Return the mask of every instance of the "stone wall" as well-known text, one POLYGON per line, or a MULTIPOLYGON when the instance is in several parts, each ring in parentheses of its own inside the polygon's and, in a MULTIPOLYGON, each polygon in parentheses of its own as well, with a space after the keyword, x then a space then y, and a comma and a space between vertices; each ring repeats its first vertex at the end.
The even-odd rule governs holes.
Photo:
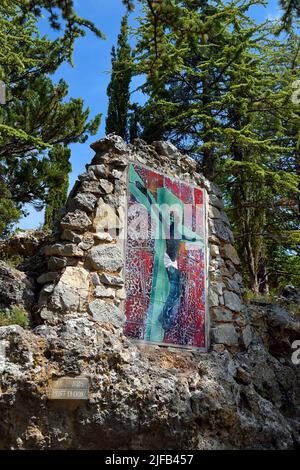
MULTIPOLYGON (((95 449, 116 450, 155 449, 160 450, 233 449, 300 449, 300 366, 292 361, 292 343, 300 337, 300 319, 278 305, 265 302, 243 306, 241 280, 237 271, 238 259, 231 244, 232 236, 224 213, 219 191, 196 173, 194 162, 166 143, 156 143, 153 147, 137 141, 134 146, 126 146, 118 137, 108 137, 93 145, 96 154, 85 175, 79 177, 53 239, 36 258, 43 260, 45 254, 48 261, 48 270, 36 270, 36 262, 29 272, 40 272, 39 313, 44 322, 29 331, 15 325, 0 327, 0 449, 95 449), (209 290, 212 345, 209 352, 147 345, 129 340, 122 332, 124 292, 123 268, 124 264, 123 241, 119 235, 125 222, 122 217, 126 194, 126 166, 132 159, 206 188, 209 196, 209 290), (85 400, 55 400, 49 398, 49 390, 59 378, 83 378, 89 382, 89 397, 85 400), (102 216, 105 207, 118 225, 111 233, 103 232, 102 216)), ((18 272, 12 277, 2 268, 0 279, 5 278, 7 289, 17 278, 18 272)), ((25 292, 28 286, 20 277, 17 285, 25 292)), ((12 295, 7 303, 26 300, 12 295)))
POLYGON ((217 351, 223 351, 225 347, 235 350, 246 347, 251 338, 251 330, 247 322, 242 300, 242 279, 238 271, 239 259, 233 244, 233 238, 223 204, 221 191, 197 172, 196 162, 188 156, 182 154, 169 142, 154 142, 151 146, 140 140, 136 140, 132 145, 126 145, 120 137, 110 135, 90 146, 96 153, 90 164, 86 166, 86 173, 80 175, 69 197, 65 211, 57 226, 53 242, 45 247, 42 253, 48 260, 48 271, 42 274, 37 280, 41 287, 38 304, 41 319, 50 325, 59 323, 62 315, 83 315, 92 316, 96 322, 111 324, 114 328, 122 328, 124 321, 124 301, 126 294, 124 287, 124 268, 125 256, 123 231, 126 224, 127 184, 127 167, 130 161, 143 164, 168 176, 178 178, 182 181, 206 189, 208 197, 207 211, 208 229, 208 301, 210 336, 211 347, 217 351))

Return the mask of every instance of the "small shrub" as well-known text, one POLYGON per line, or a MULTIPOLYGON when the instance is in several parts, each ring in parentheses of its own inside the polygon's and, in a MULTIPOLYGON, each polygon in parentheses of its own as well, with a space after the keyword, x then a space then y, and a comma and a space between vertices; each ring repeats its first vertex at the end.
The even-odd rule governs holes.
POLYGON ((288 303, 290 304, 286 305, 286 308, 293 313, 297 320, 300 321, 300 305, 296 303, 288 303))
POLYGON ((1 253, 0 252, 0 257, 1 261, 5 262, 7 265, 13 268, 15 268, 24 261, 24 257, 23 257, 19 255, 9 255, 11 256, 5 255, 1 255, 1 253))
POLYGON ((246 289, 244 296, 245 301, 248 305, 254 301, 258 301, 274 303, 278 303, 281 301, 280 300, 279 296, 272 292, 268 294, 264 294, 260 293, 259 294, 255 293, 249 289, 246 289))
POLYGON ((0 326, 17 325, 18 325, 26 329, 27 328, 29 327, 29 318, 28 314, 24 308, 20 307, 13 307, 13 308, 0 311, 0 326))
POLYGON ((299 321, 300 319, 300 307, 298 303, 289 302, 285 299, 279 295, 277 295, 273 292, 266 294, 255 294, 250 290, 246 290, 244 298, 246 304, 251 304, 252 302, 259 301, 267 302, 277 304, 284 308, 293 314, 294 318, 299 321))

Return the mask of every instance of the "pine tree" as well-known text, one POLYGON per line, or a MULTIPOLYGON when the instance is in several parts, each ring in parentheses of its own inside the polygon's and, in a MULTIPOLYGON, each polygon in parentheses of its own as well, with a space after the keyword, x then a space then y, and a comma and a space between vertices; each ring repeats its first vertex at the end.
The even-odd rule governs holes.
MULTIPOLYGON (((36 18, 41 18, 45 13, 48 14, 49 23, 54 30, 59 31, 63 29, 63 33, 60 38, 60 42, 62 43, 65 58, 71 63, 75 40, 80 37, 85 36, 87 30, 92 31, 98 38, 105 39, 104 34, 97 28, 93 22, 84 18, 78 16, 74 8, 74 0, 8 0, 9 2, 17 6, 24 14, 24 18, 27 18, 29 12, 36 18)), ((7 0, 1 0, 1 3, 6 4, 7 0)))
POLYGON ((294 19, 298 17, 299 19, 300 15, 300 0, 280 0, 280 4, 283 11, 283 15, 281 19, 282 25, 282 29, 290 30, 294 19))
POLYGON ((44 228, 46 230, 51 230, 60 213, 66 202, 67 198, 69 183, 69 174, 71 171, 71 167, 70 160, 71 152, 69 148, 61 145, 56 145, 49 153, 48 157, 50 162, 50 168, 48 174, 49 179, 47 195, 45 198, 46 202, 44 228))
POLYGON ((10 232, 14 223, 17 222, 21 215, 21 213, 16 207, 12 199, 12 194, 7 188, 4 182, 1 173, 0 176, 0 215, 1 213, 0 220, 0 238, 9 235, 10 232))
MULTIPOLYGON (((89 109, 84 110, 82 99, 66 99, 68 92, 67 84, 62 80, 55 86, 47 74, 54 72, 67 56, 60 38, 53 41, 39 37, 36 18, 31 14, 24 14, 16 2, 8 2, 0 0, 1 23, 0 40, 1 45, 0 52, 0 79, 5 82, 7 90, 7 103, 0 107, 0 174, 1 236, 7 233, 7 228, 21 215, 25 204, 30 203, 39 209, 49 202, 49 192, 57 179, 58 165, 55 173, 52 160, 54 149, 59 145, 64 147, 73 142, 84 142, 90 134, 95 134, 101 117, 97 115, 93 121, 88 121, 89 109)), ((66 169, 64 158, 61 167, 63 173, 66 169)), ((60 190, 65 194, 65 184, 60 190)), ((64 174, 60 180, 64 181, 64 174)))
POLYGON ((144 89, 149 95, 141 120, 144 127, 143 136, 149 141, 158 137, 171 139, 179 148, 192 154, 199 163, 199 168, 208 177, 215 180, 223 189, 229 215, 235 231, 238 251, 242 259, 246 281, 253 291, 268 290, 267 275, 270 270, 270 246, 275 244, 279 251, 284 247, 279 243, 278 232, 284 229, 291 233, 291 229, 299 227, 294 215, 287 216, 286 207, 280 207, 279 200, 295 200, 299 178, 287 160, 295 160, 295 144, 289 135, 294 126, 294 137, 298 136, 295 114, 286 104, 291 95, 291 88, 295 71, 299 70, 297 55, 293 56, 294 66, 293 71, 282 59, 288 53, 278 40, 272 39, 272 24, 257 25, 246 13, 256 1, 227 3, 196 0, 185 0, 175 4, 150 2, 152 8, 146 5, 144 19, 137 31, 138 42, 136 59, 138 72, 148 74, 144 89), (280 47, 282 48, 281 62, 274 59, 280 47), (284 74, 285 82, 280 85, 284 74))
MULTIPOLYGON (((224 149, 224 135, 226 112, 230 98, 228 91, 228 85, 230 78, 228 74, 231 65, 237 62, 240 52, 246 47, 250 48, 255 42, 259 32, 249 18, 244 18, 247 5, 240 9, 235 2, 225 5, 221 2, 214 2, 199 0, 177 2, 173 12, 171 4, 165 12, 158 4, 154 14, 147 9, 144 21, 137 32, 139 41, 137 47, 138 53, 136 57, 138 72, 147 73, 147 81, 143 90, 149 94, 149 100, 144 108, 142 120, 144 138, 149 141, 162 137, 171 139, 179 148, 194 155, 200 163, 201 169, 208 178, 212 179, 216 177, 224 149)), ((249 2, 248 8, 253 3, 249 2)))
POLYGON ((107 93, 109 100, 106 122, 106 134, 114 133, 120 136, 127 141, 129 140, 129 113, 130 93, 129 89, 132 75, 130 62, 131 56, 131 49, 128 43, 128 19, 126 14, 122 20, 120 33, 118 37, 117 50, 113 46, 111 55, 112 59, 112 65, 111 80, 107 89, 107 93))
POLYGON ((277 158, 269 158, 269 165, 277 179, 273 180, 273 194, 269 199, 266 224, 266 230, 269 235, 265 240, 268 278, 271 287, 288 283, 299 284, 300 254, 300 153, 299 145, 300 139, 300 102, 293 99, 295 81, 299 78, 300 58, 299 47, 300 41, 297 35, 291 32, 287 40, 281 44, 277 43, 265 64, 266 73, 270 70, 276 77, 272 88, 276 90, 277 100, 269 100, 269 109, 263 126, 271 135, 275 135, 277 144, 281 147, 282 151, 277 158))

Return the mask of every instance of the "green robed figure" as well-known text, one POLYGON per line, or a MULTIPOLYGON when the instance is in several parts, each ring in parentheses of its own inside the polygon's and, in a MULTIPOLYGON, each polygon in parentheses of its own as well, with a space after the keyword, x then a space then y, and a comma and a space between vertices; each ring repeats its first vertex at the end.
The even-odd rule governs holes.
POLYGON ((191 243, 198 248, 204 248, 204 239, 183 224, 184 212, 184 203, 168 189, 164 187, 157 188, 157 198, 146 186, 142 179, 135 170, 133 164, 129 166, 129 188, 137 203, 141 203, 155 220, 155 231, 154 260, 150 301, 146 317, 146 327, 144 340, 155 342, 163 342, 165 333, 169 332, 174 325, 179 312, 181 294, 185 280, 182 272, 178 269, 177 258, 181 242, 191 243))

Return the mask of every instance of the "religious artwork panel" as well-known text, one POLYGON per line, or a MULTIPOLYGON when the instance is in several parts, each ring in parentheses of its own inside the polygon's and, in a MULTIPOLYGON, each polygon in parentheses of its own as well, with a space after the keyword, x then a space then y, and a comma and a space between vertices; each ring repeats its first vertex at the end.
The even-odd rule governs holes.
POLYGON ((205 203, 204 190, 165 176, 138 164, 130 164, 128 182, 127 246, 126 251, 126 304, 125 308, 126 320, 124 331, 129 338, 155 343, 184 347, 206 348, 206 254, 205 203))

